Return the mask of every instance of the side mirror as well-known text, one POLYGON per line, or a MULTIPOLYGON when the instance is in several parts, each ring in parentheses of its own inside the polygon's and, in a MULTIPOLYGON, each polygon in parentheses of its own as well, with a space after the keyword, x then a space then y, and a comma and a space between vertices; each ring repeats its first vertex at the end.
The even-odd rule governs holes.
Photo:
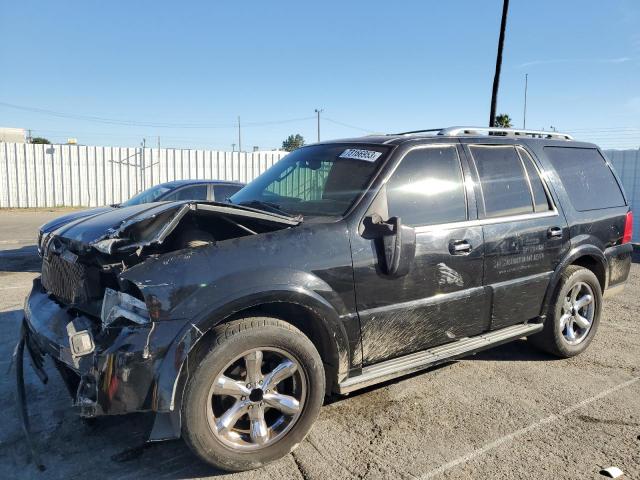
POLYGON ((402 225, 400 217, 392 217, 384 222, 379 215, 375 214, 365 218, 364 225, 365 229, 362 235, 366 238, 373 238, 376 242, 376 246, 379 254, 382 272, 387 275, 394 278, 400 277, 406 275, 409 271, 415 256, 416 240, 416 236, 414 228, 402 225))

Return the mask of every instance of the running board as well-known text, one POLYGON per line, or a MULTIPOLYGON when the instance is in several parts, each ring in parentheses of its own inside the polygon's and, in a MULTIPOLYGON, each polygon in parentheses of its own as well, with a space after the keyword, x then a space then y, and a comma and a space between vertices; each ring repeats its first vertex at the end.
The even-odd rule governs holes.
POLYGON ((540 323, 535 324, 520 324, 472 337, 465 338, 454 342, 372 365, 363 368, 360 375, 350 378, 338 384, 337 392, 341 394, 347 393, 421 370, 428 368, 441 363, 499 345, 503 343, 541 331, 544 326, 540 323))

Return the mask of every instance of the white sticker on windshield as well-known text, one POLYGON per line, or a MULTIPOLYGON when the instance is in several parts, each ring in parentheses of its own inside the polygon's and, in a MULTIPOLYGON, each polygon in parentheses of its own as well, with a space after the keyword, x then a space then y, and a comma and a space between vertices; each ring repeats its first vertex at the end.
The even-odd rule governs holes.
POLYGON ((339 158, 345 158, 361 160, 373 162, 379 158, 383 153, 371 150, 357 149, 347 149, 340 154, 339 158))

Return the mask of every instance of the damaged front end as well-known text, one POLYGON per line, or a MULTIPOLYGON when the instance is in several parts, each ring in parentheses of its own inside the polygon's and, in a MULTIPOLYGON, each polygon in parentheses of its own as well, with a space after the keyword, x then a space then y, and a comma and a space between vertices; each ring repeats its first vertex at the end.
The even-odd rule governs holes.
MULTIPOLYGON (((191 248, 216 248, 217 242, 250 235, 255 235, 291 227, 300 223, 301 219, 228 204, 176 202, 112 210, 93 216, 82 218, 47 234, 40 244, 43 260, 42 275, 34 280, 33 287, 24 307, 23 342, 41 379, 46 382, 46 374, 42 368, 44 356, 50 356, 61 375, 81 415, 87 417, 149 411, 166 413, 171 407, 159 398, 157 382, 158 373, 163 366, 173 369, 177 379, 181 365, 166 355, 178 337, 182 337, 191 319, 161 316, 156 299, 144 295, 137 285, 125 278, 130 269, 152 258, 191 248)), ((176 296, 181 294, 176 285, 176 296)))

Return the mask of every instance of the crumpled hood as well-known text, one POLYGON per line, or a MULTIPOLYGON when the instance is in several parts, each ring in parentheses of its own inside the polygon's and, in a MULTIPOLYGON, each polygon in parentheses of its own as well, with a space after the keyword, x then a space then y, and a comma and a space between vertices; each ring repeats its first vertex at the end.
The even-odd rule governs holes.
POLYGON ((121 228, 125 223, 142 221, 166 211, 180 208, 185 202, 166 202, 164 203, 155 203, 143 204, 120 208, 113 208, 109 207, 90 210, 88 214, 82 215, 63 224, 54 231, 56 235, 79 243, 90 244, 108 236, 121 228))
POLYGON ((128 249, 145 247, 154 244, 160 244, 175 228, 187 213, 200 211, 211 214, 234 218, 252 219, 280 226, 295 226, 302 222, 302 218, 286 216, 248 207, 214 202, 195 202, 191 200, 170 202, 160 202, 136 205, 127 207, 94 209, 87 214, 73 219, 52 231, 54 235, 78 244, 93 245, 106 239, 110 245, 98 247, 102 252, 111 253, 124 246, 128 249))

